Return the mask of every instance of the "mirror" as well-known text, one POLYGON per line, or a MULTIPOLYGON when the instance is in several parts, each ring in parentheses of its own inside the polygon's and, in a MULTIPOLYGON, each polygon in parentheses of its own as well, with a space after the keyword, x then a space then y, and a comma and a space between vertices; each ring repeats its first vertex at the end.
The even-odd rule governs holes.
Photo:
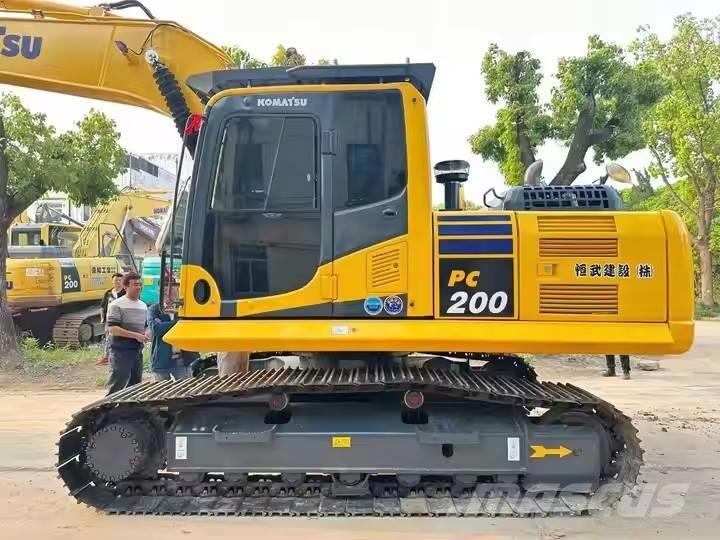
POLYGON ((612 162, 606 165, 606 172, 608 178, 620 183, 628 184, 632 184, 632 179, 629 171, 622 166, 616 163, 612 162))

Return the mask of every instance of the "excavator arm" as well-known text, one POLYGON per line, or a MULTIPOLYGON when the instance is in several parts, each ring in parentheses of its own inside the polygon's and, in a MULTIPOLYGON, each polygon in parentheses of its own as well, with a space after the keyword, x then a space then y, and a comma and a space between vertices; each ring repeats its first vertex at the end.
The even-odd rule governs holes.
POLYGON ((166 213, 170 205, 169 201, 162 197, 164 190, 147 190, 125 189, 116 197, 107 204, 96 207, 80 234, 78 240, 73 249, 73 256, 77 258, 88 257, 112 257, 118 254, 122 246, 126 225, 132 219, 150 217, 166 213))
POLYGON ((0 83, 138 106, 171 116, 181 134, 189 114, 202 112, 203 106, 200 100, 184 82, 192 74, 229 68, 233 62, 223 50, 176 23, 152 18, 138 19, 118 16, 112 8, 142 7, 148 16, 153 15, 138 2, 126 1, 92 7, 69 6, 61 3, 31 0, 0 0, 0 83))

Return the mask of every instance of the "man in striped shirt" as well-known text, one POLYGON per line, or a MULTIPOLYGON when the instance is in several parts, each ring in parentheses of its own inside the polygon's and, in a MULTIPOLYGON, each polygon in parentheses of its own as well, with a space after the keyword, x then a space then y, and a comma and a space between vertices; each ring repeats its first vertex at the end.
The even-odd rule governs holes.
POLYGON ((142 287, 141 276, 134 272, 128 272, 123 278, 123 286, 126 294, 109 304, 106 321, 108 327, 110 375, 108 395, 140 382, 142 377, 143 363, 142 353, 144 344, 149 340, 146 321, 147 307, 139 298, 142 287))

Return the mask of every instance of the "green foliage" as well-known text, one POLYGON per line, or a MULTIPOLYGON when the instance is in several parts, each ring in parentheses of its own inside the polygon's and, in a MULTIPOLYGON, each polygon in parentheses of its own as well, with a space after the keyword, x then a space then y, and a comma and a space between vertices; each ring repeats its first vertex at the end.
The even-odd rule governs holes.
POLYGON ((46 372, 52 369, 87 363, 94 363, 100 355, 100 349, 96 347, 73 350, 65 348, 57 348, 51 345, 43 346, 39 344, 38 340, 32 337, 24 337, 22 340, 20 350, 23 362, 22 366, 26 371, 37 372, 46 372))
POLYGON ((498 164, 506 180, 509 185, 520 185, 526 168, 534 159, 535 150, 549 135, 549 120, 538 100, 537 89, 541 81, 540 62, 524 51, 511 55, 500 49, 496 44, 492 44, 483 58, 482 71, 485 78, 485 91, 488 99, 492 104, 502 103, 502 107, 497 112, 495 124, 481 128, 469 138, 472 151, 498 164))
MULTIPOLYGON (((271 66, 284 66, 288 67, 306 65, 307 61, 305 55, 301 54, 298 50, 292 47, 287 48, 281 44, 279 44, 269 62, 265 62, 255 57, 247 50, 237 46, 222 46, 223 49, 237 67, 244 69, 252 69, 263 68, 271 66)), ((339 61, 335 58, 331 59, 321 58, 317 61, 317 65, 337 65, 339 61)))
POLYGON ((717 86, 720 82, 720 19, 699 20, 689 16, 683 16, 676 19, 674 37, 667 43, 661 42, 656 34, 648 34, 636 43, 636 51, 646 64, 654 66, 669 88, 669 92, 657 105, 643 126, 649 144, 657 153, 659 160, 651 171, 657 177, 662 175, 661 165, 667 164, 669 172, 676 177, 689 177, 702 190, 705 186, 704 178, 715 174, 720 164, 720 100, 717 86))
MULTIPOLYGON (((102 354, 102 349, 96 345, 84 348, 74 349, 56 347, 51 344, 41 346, 38 340, 30 336, 26 336, 21 340, 20 349, 22 362, 20 366, 24 371, 31 373, 48 373, 55 369, 60 369, 83 364, 94 365, 102 354)), ((150 372, 151 356, 150 346, 143 349, 143 358, 144 372, 150 372)), ((103 386, 107 378, 98 378, 98 382, 102 379, 103 384, 98 385, 103 386)))
POLYGON ((253 57, 250 52, 237 46, 223 46, 222 48, 232 60, 233 64, 239 68, 244 69, 254 69, 266 67, 269 65, 258 59, 253 57))
POLYGON ((693 233, 693 246, 700 257, 701 269, 701 299, 708 306, 714 303, 713 277, 718 281, 718 265, 718 209, 720 170, 720 19, 698 19, 689 15, 676 18, 672 37, 666 43, 643 27, 641 36, 634 45, 634 50, 640 62, 658 75, 667 92, 643 122, 642 129, 654 159, 649 171, 655 178, 661 178, 669 187, 673 178, 684 178, 686 183, 677 189, 667 188, 681 206, 689 227, 693 233))
POLYGON ((46 115, 29 111, 14 94, 4 94, 0 100, 0 110, 5 128, 7 140, 5 151, 9 168, 7 193, 0 193, 0 197, 7 197, 10 221, 31 203, 49 191, 65 192, 73 203, 92 205, 105 201, 116 193, 114 180, 126 167, 126 154, 118 143, 119 137, 114 122, 98 111, 92 109, 71 131, 59 134, 46 122, 46 115))
POLYGON ((536 149, 547 139, 553 139, 570 147, 563 183, 569 183, 585 170, 584 158, 588 148, 594 148, 594 160, 599 164, 608 158, 617 159, 645 146, 641 124, 647 110, 663 95, 665 88, 651 64, 631 63, 620 46, 603 41, 597 36, 589 36, 586 55, 562 58, 558 63, 556 84, 551 92, 551 101, 545 104, 539 102, 538 91, 542 78, 541 63, 525 50, 511 56, 493 43, 485 54, 482 65, 486 95, 490 103, 501 104, 494 124, 480 128, 469 140, 472 151, 498 164, 508 185, 521 185, 524 171, 535 158, 536 149))
POLYGON ((583 56, 561 58, 558 63, 557 84, 552 91, 551 103, 553 136, 569 146, 575 136, 578 116, 588 105, 589 101, 594 103, 594 113, 592 117, 592 129, 596 131, 598 141, 593 145, 595 162, 601 164, 607 159, 617 159, 645 146, 641 126, 644 113, 663 95, 664 87, 653 66, 647 64, 639 65, 629 63, 622 48, 615 44, 605 42, 596 35, 588 37, 587 53, 583 56), (602 135, 605 128, 613 128, 606 138, 602 135))
POLYGON ((288 67, 306 65, 306 57, 300 53, 294 47, 285 48, 281 43, 276 47, 276 51, 272 57, 270 63, 274 66, 286 66, 288 67))
POLYGON ((708 306, 704 306, 699 304, 696 305, 695 314, 696 319, 720 318, 720 305, 708 306))

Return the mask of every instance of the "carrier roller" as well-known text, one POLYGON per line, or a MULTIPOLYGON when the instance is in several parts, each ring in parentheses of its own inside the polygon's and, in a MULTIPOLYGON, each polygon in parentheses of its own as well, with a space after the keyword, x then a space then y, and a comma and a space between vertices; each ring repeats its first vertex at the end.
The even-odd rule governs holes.
POLYGON ((388 515, 519 516, 585 514, 608 509, 635 484, 642 461, 642 449, 631 421, 609 403, 573 385, 534 381, 532 370, 520 377, 470 369, 444 369, 377 366, 353 369, 285 369, 259 370, 224 378, 204 376, 186 380, 141 383, 107 397, 79 411, 68 424, 59 441, 58 472, 73 497, 96 509, 115 514, 291 515, 388 515))

